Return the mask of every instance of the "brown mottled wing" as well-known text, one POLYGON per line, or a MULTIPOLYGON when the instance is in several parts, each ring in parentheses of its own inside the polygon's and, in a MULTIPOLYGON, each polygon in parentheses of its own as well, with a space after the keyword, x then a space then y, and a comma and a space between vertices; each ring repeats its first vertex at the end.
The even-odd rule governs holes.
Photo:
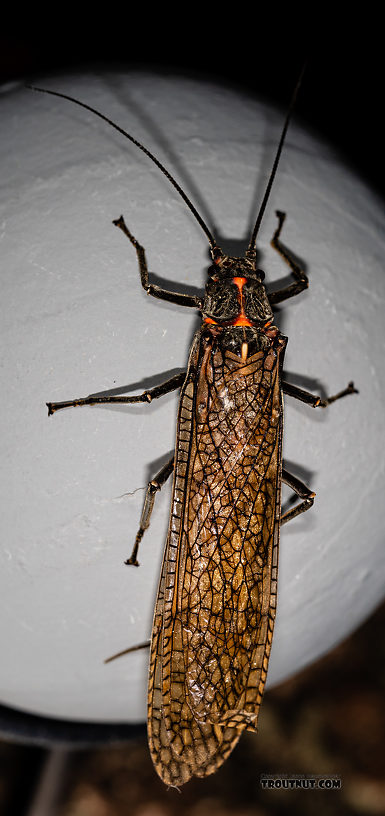
POLYGON ((149 705, 149 742, 154 764, 160 776, 167 784, 181 785, 194 775, 204 776, 216 770, 231 751, 245 728, 255 729, 265 681, 275 618, 278 540, 279 536, 282 409, 279 379, 286 340, 279 336, 269 349, 256 353, 246 361, 198 333, 191 352, 187 377, 182 390, 179 412, 172 512, 155 613, 150 666, 149 705))

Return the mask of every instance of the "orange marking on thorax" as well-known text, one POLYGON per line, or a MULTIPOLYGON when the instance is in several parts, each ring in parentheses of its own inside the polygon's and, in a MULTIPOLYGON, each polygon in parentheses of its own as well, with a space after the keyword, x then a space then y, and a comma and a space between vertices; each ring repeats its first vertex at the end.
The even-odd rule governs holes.
POLYGON ((234 276, 233 281, 238 288, 242 297, 242 289, 244 285, 247 281, 247 278, 243 277, 235 277, 234 276))
POLYGON ((232 323, 233 326, 253 326, 252 322, 247 318, 244 312, 243 297, 242 290, 244 285, 247 281, 247 278, 243 277, 233 277, 233 283, 237 286, 239 293, 238 299, 240 307, 239 315, 232 323))

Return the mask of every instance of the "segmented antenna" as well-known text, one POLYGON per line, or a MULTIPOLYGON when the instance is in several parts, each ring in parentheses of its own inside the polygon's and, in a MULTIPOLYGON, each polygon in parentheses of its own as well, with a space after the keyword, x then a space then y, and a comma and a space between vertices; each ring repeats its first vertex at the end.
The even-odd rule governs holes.
MULTIPOLYGON (((91 112, 106 122, 135 145, 153 161, 174 187, 192 213, 206 235, 213 250, 220 251, 212 234, 204 221, 186 194, 171 174, 163 165, 146 147, 113 121, 93 107, 71 96, 59 92, 28 85, 26 86, 35 91, 48 94, 65 99, 91 112)), ((287 131, 306 66, 305 61, 294 90, 281 135, 275 158, 262 202, 257 217, 253 232, 245 256, 254 259, 256 240, 269 197, 276 173, 287 131)))
POLYGON ((188 197, 171 174, 153 154, 142 144, 122 128, 99 111, 75 98, 59 92, 28 85, 25 86, 35 91, 52 95, 66 99, 91 112, 110 125, 135 145, 151 159, 168 179, 180 195, 198 222, 208 238, 211 247, 216 248, 216 241, 202 218, 188 197))
POLYGON ((266 188, 264 196, 259 210, 254 228, 250 240, 248 248, 246 252, 246 257, 255 255, 255 250, 256 240, 267 204, 275 177, 280 158, 285 140, 286 135, 298 94, 306 67, 306 61, 302 68, 293 93, 286 117, 273 165, 266 188))

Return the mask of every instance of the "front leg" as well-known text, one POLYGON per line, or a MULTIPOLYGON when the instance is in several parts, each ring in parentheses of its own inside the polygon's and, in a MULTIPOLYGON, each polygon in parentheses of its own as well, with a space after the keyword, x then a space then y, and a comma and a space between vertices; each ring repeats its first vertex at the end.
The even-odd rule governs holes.
POLYGON ((280 211, 275 211, 278 218, 278 225, 271 241, 272 246, 281 256, 290 267, 293 274, 296 279, 294 283, 280 290, 274 292, 270 292, 268 296, 272 306, 298 294, 309 286, 309 280, 304 270, 294 259, 292 255, 287 248, 283 245, 279 239, 283 224, 287 215, 280 211))
POLYGON ((136 251, 138 260, 141 282, 142 286, 147 294, 163 300, 187 307, 194 307, 198 309, 202 308, 202 299, 198 297, 174 292, 170 292, 155 285, 149 283, 149 276, 144 249, 130 232, 125 223, 123 215, 112 223, 123 231, 134 247, 136 251))

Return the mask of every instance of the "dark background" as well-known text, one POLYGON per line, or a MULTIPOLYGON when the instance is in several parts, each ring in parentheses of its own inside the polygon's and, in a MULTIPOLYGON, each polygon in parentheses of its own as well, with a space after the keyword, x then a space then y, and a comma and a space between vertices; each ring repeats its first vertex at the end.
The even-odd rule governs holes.
POLYGON ((385 194, 385 179, 382 150, 384 128, 382 122, 384 69, 383 64, 382 22, 374 17, 367 24, 364 18, 364 7, 360 7, 361 19, 356 19, 350 7, 342 21, 336 20, 337 6, 311 4, 312 17, 304 17, 293 7, 283 10, 277 5, 245 7, 234 3, 226 7, 183 5, 173 7, 111 4, 103 7, 87 6, 51 5, 47 13, 15 10, 2 19, 0 35, 0 83, 17 78, 34 82, 42 77, 64 71, 149 68, 159 71, 191 74, 237 87, 286 107, 304 59, 308 58, 307 72, 296 108, 296 118, 316 130, 334 145, 345 159, 381 194, 385 194))

